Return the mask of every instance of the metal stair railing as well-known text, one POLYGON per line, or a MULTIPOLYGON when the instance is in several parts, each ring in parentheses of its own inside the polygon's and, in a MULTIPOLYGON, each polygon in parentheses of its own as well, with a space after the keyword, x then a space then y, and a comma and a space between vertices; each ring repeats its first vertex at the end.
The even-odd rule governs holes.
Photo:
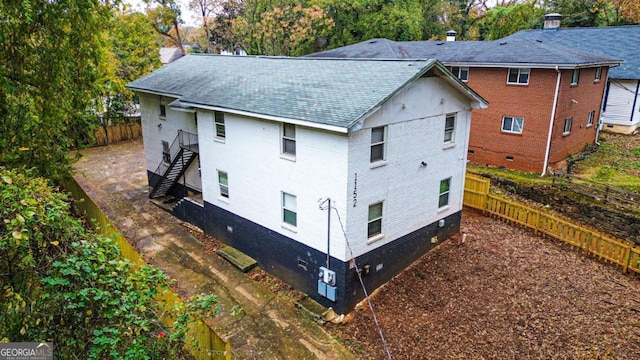
POLYGON ((171 163, 167 164, 163 159, 157 169, 155 174, 162 174, 161 178, 156 184, 149 195, 150 198, 156 198, 168 194, 182 176, 198 154, 198 148, 197 135, 179 130, 177 135, 170 148, 171 163))

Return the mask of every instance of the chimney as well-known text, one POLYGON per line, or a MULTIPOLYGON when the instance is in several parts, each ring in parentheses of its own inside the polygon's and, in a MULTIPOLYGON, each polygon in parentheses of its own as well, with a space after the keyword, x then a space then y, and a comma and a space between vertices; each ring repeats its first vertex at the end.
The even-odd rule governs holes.
POLYGON ((456 31, 452 30, 450 30, 446 32, 446 40, 447 42, 452 41, 456 41, 456 31))
POLYGON ((546 31, 555 31, 559 29, 560 27, 561 22, 562 18, 562 15, 557 13, 549 13, 551 14, 546 14, 544 17, 544 25, 543 30, 546 31))

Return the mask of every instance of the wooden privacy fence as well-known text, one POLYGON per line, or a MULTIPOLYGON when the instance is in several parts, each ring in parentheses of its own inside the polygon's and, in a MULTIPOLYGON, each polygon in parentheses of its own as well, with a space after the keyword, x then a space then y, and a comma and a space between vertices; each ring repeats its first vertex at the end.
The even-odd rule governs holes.
POLYGON ((591 255, 601 260, 605 260, 621 266, 624 273, 631 272, 640 273, 640 247, 628 242, 620 240, 560 217, 552 213, 489 193, 490 179, 473 174, 467 173, 465 184, 464 198, 463 202, 465 206, 481 210, 486 213, 514 222, 532 229, 536 235, 544 234, 567 243, 576 248, 582 250, 585 256, 591 255))
POLYGON ((94 130, 95 145, 106 145, 127 140, 142 138, 141 124, 138 122, 132 122, 130 123, 124 123, 106 126, 107 127, 101 126, 94 130))
MULTIPOLYGON (((131 244, 121 235, 104 214, 74 179, 72 179, 64 184, 65 189, 71 193, 76 202, 76 206, 86 218, 92 220, 89 223, 97 233, 107 236, 115 240, 120 247, 121 255, 131 261, 135 267, 146 264, 144 260, 131 244)), ((186 333, 188 351, 198 360, 204 359, 225 360, 231 360, 231 344, 223 339, 201 319, 189 324, 186 333)), ((172 315, 174 307, 182 302, 181 298, 169 288, 167 291, 159 291, 159 299, 165 308, 163 312, 165 315, 162 320, 167 326, 172 326, 175 320, 172 315)))

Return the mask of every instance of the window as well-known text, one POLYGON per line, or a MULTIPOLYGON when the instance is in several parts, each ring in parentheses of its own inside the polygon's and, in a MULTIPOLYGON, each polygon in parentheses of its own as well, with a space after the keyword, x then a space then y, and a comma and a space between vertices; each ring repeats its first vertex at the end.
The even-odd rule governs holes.
POLYGON ((447 114, 445 120, 444 139, 444 143, 447 144, 453 144, 454 142, 455 126, 456 118, 456 114, 454 113, 450 113, 452 114, 447 114))
POLYGON ((382 222, 383 204, 384 203, 380 202, 369 206, 368 217, 368 238, 371 238, 377 235, 382 234, 382 227, 381 229, 382 222))
POLYGON ((282 193, 282 200, 283 218, 283 222, 290 225, 297 226, 297 203, 296 196, 283 192, 282 193))
POLYGON ((452 73, 460 79, 461 81, 466 82, 468 81, 469 68, 467 67, 452 67, 452 73))
POLYGON ((574 69, 572 74, 572 78, 571 85, 577 85, 579 81, 580 70, 578 69, 574 69))
POLYGON ((220 196, 227 199, 229 198, 228 176, 227 172, 223 172, 218 170, 218 179, 220 192, 220 196))
POLYGON ((505 132, 518 133, 522 133, 523 129, 523 124, 524 120, 523 118, 507 116, 503 116, 502 121, 502 131, 505 132))
POLYGON ((564 127, 563 131, 563 135, 566 135, 570 133, 572 125, 573 117, 570 117, 565 119, 564 127))
POLYGON ((439 208, 442 208, 449 205, 449 198, 450 186, 451 178, 446 178, 448 179, 441 180, 440 184, 439 199, 439 208))
POLYGON ((587 122, 586 126, 589 127, 593 125, 593 123, 595 115, 595 110, 591 110, 588 115, 587 122))
POLYGON ((601 80, 602 69, 603 68, 599 67, 597 68, 596 68, 594 81, 597 82, 601 80))
POLYGON ((507 83, 514 84, 528 84, 529 80, 530 73, 530 69, 528 68, 509 68, 507 83))
POLYGON ((371 141, 370 162, 373 163, 379 161, 385 160, 385 127, 377 127, 371 129, 371 141))
POLYGON ((295 125, 291 124, 283 124, 282 150, 282 153, 294 156, 296 155, 296 129, 295 125))
POLYGON ((163 162, 164 162, 170 165, 171 161, 170 147, 168 142, 163 140, 162 142, 162 146, 163 150, 162 149, 163 162))
POLYGON ((215 111, 214 114, 215 120, 214 118, 215 128, 215 137, 218 139, 225 139, 226 137, 225 117, 223 112, 215 111))
POLYGON ((160 101, 160 105, 159 103, 160 111, 160 117, 162 118, 166 117, 166 105, 164 104, 164 100, 161 96, 160 101))

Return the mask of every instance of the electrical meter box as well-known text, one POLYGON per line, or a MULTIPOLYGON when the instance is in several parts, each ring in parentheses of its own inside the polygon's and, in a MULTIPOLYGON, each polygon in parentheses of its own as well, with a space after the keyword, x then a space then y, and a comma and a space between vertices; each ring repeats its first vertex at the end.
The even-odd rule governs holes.
POLYGON ((335 302, 336 296, 336 287, 334 286, 336 282, 336 276, 335 272, 324 267, 319 267, 318 284, 318 293, 323 296, 335 302))

